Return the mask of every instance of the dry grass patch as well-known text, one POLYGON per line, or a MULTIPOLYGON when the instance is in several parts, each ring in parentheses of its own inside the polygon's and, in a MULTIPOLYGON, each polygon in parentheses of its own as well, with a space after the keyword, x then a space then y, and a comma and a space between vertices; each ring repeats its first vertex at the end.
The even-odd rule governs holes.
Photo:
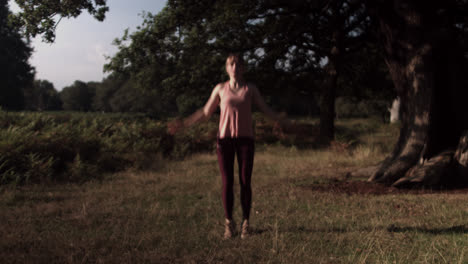
MULTIPOLYGON (((222 241, 223 215, 221 196, 221 181, 215 154, 211 153, 194 155, 182 161, 172 161, 165 164, 157 163, 153 171, 129 171, 104 177, 104 181, 93 181, 82 184, 34 185, 19 187, 3 186, 0 193, 0 257, 3 263, 261 263, 468 263, 467 223, 466 192, 384 193, 377 195, 371 193, 349 192, 337 188, 355 182, 360 183, 363 179, 343 177, 347 171, 374 164, 386 155, 377 139, 360 139, 361 143, 342 150, 334 149, 307 150, 276 145, 258 147, 254 168, 253 183, 252 236, 245 241, 237 237, 227 241, 222 241)), ((235 220, 240 220, 239 191, 236 185, 235 220)))

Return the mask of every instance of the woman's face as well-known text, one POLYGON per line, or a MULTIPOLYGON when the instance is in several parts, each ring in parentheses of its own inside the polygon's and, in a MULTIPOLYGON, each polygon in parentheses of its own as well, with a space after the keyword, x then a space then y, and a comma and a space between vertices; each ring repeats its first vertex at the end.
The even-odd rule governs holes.
POLYGON ((226 63, 226 71, 231 79, 241 79, 244 71, 244 67, 242 62, 239 62, 239 58, 236 56, 231 56, 227 58, 226 63))

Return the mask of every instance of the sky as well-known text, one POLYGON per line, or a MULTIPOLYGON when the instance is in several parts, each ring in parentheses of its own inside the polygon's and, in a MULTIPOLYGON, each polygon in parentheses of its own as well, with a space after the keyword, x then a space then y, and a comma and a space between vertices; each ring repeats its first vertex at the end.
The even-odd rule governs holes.
MULTIPOLYGON (((129 28, 129 32, 135 31, 137 26, 141 25, 143 21, 141 15, 142 11, 157 14, 166 4, 167 0, 107 0, 109 10, 104 21, 100 23, 85 11, 75 19, 62 19, 57 28, 55 42, 51 44, 43 42, 41 36, 34 38, 32 42, 34 52, 30 60, 31 65, 36 68, 36 79, 47 80, 53 83, 55 88, 59 91, 65 87, 73 84, 76 79, 86 82, 93 81, 101 81, 104 77, 103 66, 106 62, 105 56, 111 56, 117 52, 117 48, 112 43, 114 39, 122 37, 125 29, 129 28)), ((13 12, 18 10, 13 0, 10 0, 10 7, 13 12)))

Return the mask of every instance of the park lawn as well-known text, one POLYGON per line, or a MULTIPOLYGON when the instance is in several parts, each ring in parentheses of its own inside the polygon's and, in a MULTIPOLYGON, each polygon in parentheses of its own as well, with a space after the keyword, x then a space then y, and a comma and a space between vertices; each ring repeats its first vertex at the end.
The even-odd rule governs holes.
MULTIPOLYGON (((79 184, 34 184, 23 186, 2 186, 0 193, 0 258, 3 263, 468 263, 468 208, 466 204, 468 191, 444 191, 404 192, 393 190, 378 193, 355 191, 351 188, 344 191, 336 186, 364 182, 366 178, 346 177, 347 173, 358 168, 374 165, 385 157, 395 139, 395 127, 386 126, 352 139, 338 122, 339 142, 327 149, 303 149, 294 146, 272 145, 257 145, 253 181, 252 236, 243 241, 238 237, 226 241, 222 240, 223 228, 223 213, 220 195, 221 183, 215 153, 195 154, 182 160, 161 163, 147 171, 130 170, 105 176, 102 181, 94 180, 79 184)), ((236 185, 235 218, 240 223, 239 189, 236 185)), ((369 188, 379 188, 369 183, 369 188)))

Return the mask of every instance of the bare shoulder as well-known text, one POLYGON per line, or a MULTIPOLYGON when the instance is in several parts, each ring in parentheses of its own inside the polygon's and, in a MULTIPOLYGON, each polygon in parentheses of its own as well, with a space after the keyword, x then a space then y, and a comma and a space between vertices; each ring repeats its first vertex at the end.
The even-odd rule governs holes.
POLYGON ((223 83, 219 83, 213 88, 212 93, 212 95, 219 95, 221 90, 223 86, 223 83))
POLYGON ((224 82, 220 83, 219 83, 214 87, 213 91, 217 91, 217 92, 221 90, 224 86, 224 82))

